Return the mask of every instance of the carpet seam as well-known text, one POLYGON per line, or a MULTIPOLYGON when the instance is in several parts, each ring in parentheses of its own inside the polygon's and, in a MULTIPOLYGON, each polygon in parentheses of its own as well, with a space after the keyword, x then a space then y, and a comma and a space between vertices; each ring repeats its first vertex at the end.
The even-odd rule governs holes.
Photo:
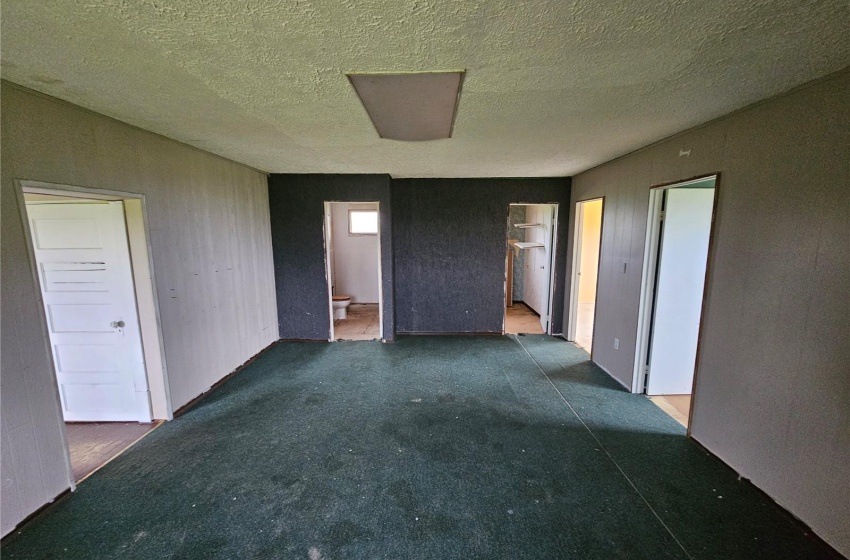
POLYGON ((608 458, 638 495, 655 517, 690 560, 695 560, 681 542, 648 501, 598 438, 592 430, 578 414, 574 408, 540 365, 523 344, 519 337, 511 335, 519 344, 532 361, 570 410, 593 438, 608 458))

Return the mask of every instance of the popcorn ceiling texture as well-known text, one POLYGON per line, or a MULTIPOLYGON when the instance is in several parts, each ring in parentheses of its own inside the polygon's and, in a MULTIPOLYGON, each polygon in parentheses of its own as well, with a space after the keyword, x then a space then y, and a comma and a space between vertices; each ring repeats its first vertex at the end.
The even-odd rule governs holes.
POLYGON ((573 174, 664 137, 847 66, 850 61, 850 4, 845 0, 718 0, 710 2, 631 0, 600 2, 589 0, 464 0, 349 1, 151 0, 54 1, 8 0, 2 1, 2 75, 6 79, 271 173, 390 173, 399 177, 560 176, 573 174), (467 69, 453 139, 408 143, 379 139, 344 72, 446 70, 467 69))

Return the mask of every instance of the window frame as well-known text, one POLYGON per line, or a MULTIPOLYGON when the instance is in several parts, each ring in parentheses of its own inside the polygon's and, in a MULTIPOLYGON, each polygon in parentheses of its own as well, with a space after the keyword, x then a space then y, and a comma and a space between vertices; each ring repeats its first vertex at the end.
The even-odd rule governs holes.
POLYGON ((363 208, 348 208, 348 236, 377 236, 380 229, 380 222, 378 213, 379 209, 363 208), (352 213, 374 213, 376 216, 376 230, 373 232, 352 232, 352 213))

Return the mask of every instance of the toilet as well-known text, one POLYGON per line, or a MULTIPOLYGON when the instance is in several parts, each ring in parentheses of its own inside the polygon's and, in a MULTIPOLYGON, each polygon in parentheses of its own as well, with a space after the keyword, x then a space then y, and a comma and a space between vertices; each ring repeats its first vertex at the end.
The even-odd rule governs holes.
POLYGON ((348 307, 351 302, 351 297, 344 295, 334 295, 332 298, 333 316, 334 320, 345 320, 347 316, 346 308, 348 307))

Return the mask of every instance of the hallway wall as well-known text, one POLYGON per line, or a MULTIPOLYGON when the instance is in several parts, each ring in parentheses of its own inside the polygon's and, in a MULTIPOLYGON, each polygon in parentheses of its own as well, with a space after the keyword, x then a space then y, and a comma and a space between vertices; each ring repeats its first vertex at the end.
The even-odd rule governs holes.
POLYGON ((801 519, 846 556, 850 554, 850 375, 850 214, 850 94, 850 72, 846 71, 697 128, 573 177, 573 201, 606 196, 593 359, 626 387, 632 384, 641 276, 650 186, 720 172, 713 244, 710 254, 692 421, 692 436, 801 519), (614 337, 620 340, 619 350, 614 350, 614 337))
POLYGON ((21 214, 14 181, 20 179, 144 194, 172 406, 173 410, 185 404, 277 339, 275 300, 266 180, 262 173, 72 105, 2 82, 2 230, 0 282, 2 289, 2 376, 2 429, 0 433, 3 483, 1 533, 6 534, 21 520, 69 487, 71 480, 64 443, 64 432, 39 291, 28 257, 21 214))

